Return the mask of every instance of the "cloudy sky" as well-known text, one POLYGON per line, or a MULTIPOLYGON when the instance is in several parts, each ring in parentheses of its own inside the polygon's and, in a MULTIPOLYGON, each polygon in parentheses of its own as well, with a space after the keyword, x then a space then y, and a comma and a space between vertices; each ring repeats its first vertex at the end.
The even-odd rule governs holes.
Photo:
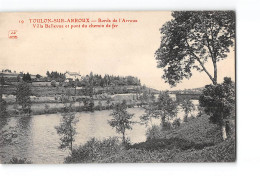
MULTIPOLYGON (((79 72, 83 75, 93 72, 102 75, 109 74, 125 76, 130 75, 139 77, 142 83, 147 86, 161 90, 170 89, 184 89, 200 87, 211 82, 205 73, 193 72, 193 77, 189 80, 185 80, 176 87, 172 88, 160 78, 163 74, 162 69, 158 69, 154 55, 160 44, 160 39, 161 35, 159 31, 160 27, 167 21, 171 19, 171 12, 108 12, 104 13, 98 12, 79 13, 81 12, 67 13, 63 13, 0 13, 0 69, 9 69, 19 71, 29 72, 33 74, 38 74, 45 75, 47 70, 62 72, 68 71, 79 72), (138 23, 119 23, 116 29, 106 28, 52 29, 40 28, 33 28, 33 25, 29 23, 29 19, 42 19, 49 18, 55 19, 66 18, 89 18, 92 20, 105 19, 120 19, 138 20, 138 23), (8 39, 8 30, 17 30, 18 39, 8 39), (24 20, 23 24, 19 23, 19 20, 24 20)), ((234 81, 235 68, 233 50, 226 59, 218 63, 219 73, 218 80, 222 80, 224 76, 231 76, 234 81)), ((211 64, 206 64, 211 72, 212 74, 212 68, 211 64)))

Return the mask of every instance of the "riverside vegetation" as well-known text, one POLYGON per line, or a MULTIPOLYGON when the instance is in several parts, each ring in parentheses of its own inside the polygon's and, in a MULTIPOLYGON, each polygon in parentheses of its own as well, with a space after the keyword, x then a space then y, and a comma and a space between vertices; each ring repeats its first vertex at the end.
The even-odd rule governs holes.
MULTIPOLYGON (((190 111, 185 109, 191 109, 195 107, 186 101, 181 103, 182 108, 185 104, 189 107, 183 107, 186 113, 184 121, 181 124, 179 119, 177 117, 173 122, 166 116, 166 112, 171 113, 170 117, 174 117, 177 108, 173 110, 175 106, 171 105, 171 109, 167 109, 167 104, 163 103, 171 101, 166 92, 159 95, 159 102, 154 102, 147 106, 146 114, 141 117, 142 121, 148 122, 150 118, 161 118, 161 126, 152 125, 147 131, 147 140, 144 142, 133 144, 125 142, 125 138, 123 135, 123 142, 117 138, 111 138, 100 141, 94 138, 76 149, 72 150, 71 154, 65 158, 65 163, 91 163, 95 162, 99 163, 126 162, 208 162, 232 162, 236 160, 235 137, 235 126, 234 121, 235 117, 234 110, 234 102, 232 99, 234 91, 234 85, 229 78, 225 78, 224 82, 210 88, 206 86, 200 100, 201 107, 206 106, 204 112, 196 117, 188 116, 190 111), (220 98, 227 103, 219 108, 232 108, 225 111, 228 116, 219 116, 218 120, 214 121, 212 119, 217 118, 215 113, 219 112, 218 108, 210 111, 206 108, 209 106, 214 107, 213 104, 205 104, 205 96, 208 97, 208 89, 219 91, 221 86, 221 91, 225 92, 226 97, 221 94, 214 94, 214 99, 220 98), (229 121, 229 125, 225 126, 229 129, 223 136, 223 131, 222 129, 223 123, 229 121), (163 114, 156 106, 161 107, 162 111, 165 111, 163 114), (149 106, 154 107, 149 109, 149 106)), ((121 114, 121 120, 125 120, 129 124, 128 120, 124 118, 125 115, 121 114)), ((116 107, 115 111, 119 113, 121 111, 116 107)), ((218 102, 215 102, 215 107, 218 106, 218 102)), ((117 125, 124 127, 117 122, 117 125)))

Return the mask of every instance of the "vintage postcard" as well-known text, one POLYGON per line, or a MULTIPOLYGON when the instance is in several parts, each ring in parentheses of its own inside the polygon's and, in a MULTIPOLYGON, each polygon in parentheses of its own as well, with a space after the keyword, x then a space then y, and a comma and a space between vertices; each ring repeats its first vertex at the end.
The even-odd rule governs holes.
POLYGON ((164 163, 193 162, 236 162, 236 118, 235 63, 236 23, 234 11, 123 11, 121 12, 38 12, 0 13, 0 160, 1 164, 51 164, 74 163, 164 163))

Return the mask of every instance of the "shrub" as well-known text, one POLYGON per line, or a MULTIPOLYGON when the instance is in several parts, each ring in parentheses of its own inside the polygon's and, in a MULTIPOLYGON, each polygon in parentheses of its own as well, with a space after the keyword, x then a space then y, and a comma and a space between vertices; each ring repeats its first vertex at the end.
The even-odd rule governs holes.
POLYGON ((188 122, 188 116, 186 116, 183 118, 183 122, 188 122))
POLYGON ((186 162, 234 162, 236 159, 236 152, 235 139, 230 138, 225 141, 214 146, 203 148, 205 149, 199 150, 190 151, 179 153, 177 153, 172 159, 173 161, 186 162))
POLYGON ((169 122, 167 121, 163 123, 162 126, 162 130, 167 131, 167 130, 171 130, 172 128, 172 124, 169 122))
POLYGON ((56 87, 56 81, 54 80, 51 81, 51 86, 56 87))
POLYGON ((172 125, 174 128, 178 128, 180 125, 180 119, 178 118, 174 120, 172 124, 172 125))
POLYGON ((7 105, 6 101, 2 99, 1 101, 0 99, 0 118, 8 116, 7 115, 7 105))
POLYGON ((114 137, 113 138, 109 138, 102 141, 96 140, 98 139, 93 138, 85 144, 84 145, 72 150, 72 152, 69 156, 65 158, 65 163, 88 163, 97 162, 99 161, 107 158, 118 153, 119 151, 123 149, 123 147, 121 144, 121 143, 118 138, 114 137))
POLYGON ((45 108, 44 111, 46 113, 50 112, 49 111, 50 106, 47 104, 45 104, 44 107, 45 108))
POLYGON ((31 164, 33 163, 25 158, 18 158, 14 157, 11 159, 10 160, 7 164, 31 164))
POLYGON ((224 81, 222 84, 210 85, 206 85, 199 100, 200 106, 204 107, 204 110, 206 114, 210 116, 210 122, 211 122, 218 125, 218 126, 222 128, 222 135, 224 141, 227 137, 226 128, 228 124, 226 122, 232 118, 232 117, 235 118, 235 104, 236 100, 235 91, 235 86, 234 82, 232 82, 231 78, 226 77, 225 76, 224 81))
POLYGON ((146 137, 147 141, 152 139, 156 139, 160 138, 162 134, 161 129, 161 127, 159 126, 153 125, 153 126, 147 129, 146 133, 146 137))

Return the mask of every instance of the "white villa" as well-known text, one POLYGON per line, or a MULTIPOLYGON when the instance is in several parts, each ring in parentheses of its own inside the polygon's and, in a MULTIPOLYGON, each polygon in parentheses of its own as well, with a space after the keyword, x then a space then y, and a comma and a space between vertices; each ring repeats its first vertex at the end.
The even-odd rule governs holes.
POLYGON ((67 71, 65 73, 66 80, 71 79, 74 81, 77 79, 79 79, 80 81, 81 77, 80 73, 75 72, 71 72, 67 71))

